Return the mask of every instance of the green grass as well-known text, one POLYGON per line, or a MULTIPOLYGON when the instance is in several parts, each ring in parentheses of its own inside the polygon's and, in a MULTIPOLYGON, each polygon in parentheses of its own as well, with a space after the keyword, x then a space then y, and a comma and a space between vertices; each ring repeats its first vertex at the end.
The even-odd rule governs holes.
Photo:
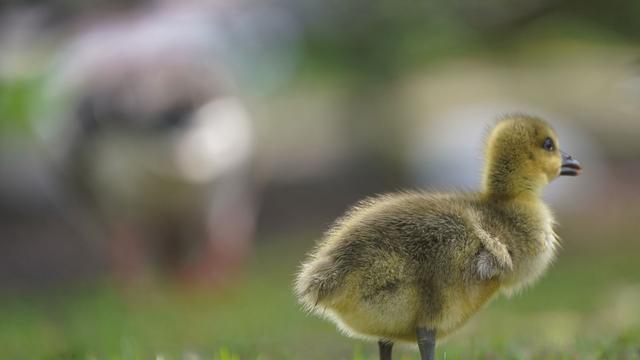
MULTIPOLYGON (((254 359, 376 359, 376 345, 342 337, 330 323, 301 313, 289 289, 297 265, 309 243, 296 246, 277 244, 259 248, 251 266, 236 285, 223 291, 189 291, 170 286, 124 291, 105 284, 88 288, 4 299, 0 303, 0 347, 3 359, 212 359, 229 360, 254 359)), ((536 286, 511 299, 500 298, 491 304, 463 329, 438 348, 438 359, 640 359, 640 272, 636 253, 614 254, 594 252, 572 256, 563 253, 556 264, 536 286)), ((416 359, 415 349, 397 347, 394 359, 416 359)))

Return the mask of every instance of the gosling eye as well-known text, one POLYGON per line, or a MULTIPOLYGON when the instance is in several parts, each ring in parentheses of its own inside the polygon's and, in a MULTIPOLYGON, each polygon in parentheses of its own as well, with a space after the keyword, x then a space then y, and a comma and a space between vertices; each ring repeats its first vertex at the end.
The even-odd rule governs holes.
POLYGON ((548 151, 552 151, 556 148, 555 147, 553 140, 551 138, 547 138, 544 140, 543 147, 544 149, 548 151))

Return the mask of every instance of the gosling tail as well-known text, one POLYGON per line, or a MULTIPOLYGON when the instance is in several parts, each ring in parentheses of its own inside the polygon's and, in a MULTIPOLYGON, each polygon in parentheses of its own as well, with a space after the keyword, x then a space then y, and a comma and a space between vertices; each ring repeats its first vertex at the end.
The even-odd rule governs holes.
POLYGON ((297 276, 294 287, 295 293, 300 303, 304 306, 307 311, 313 312, 322 310, 322 302, 334 292, 338 286, 340 277, 339 272, 334 263, 327 259, 318 259, 316 258, 303 264, 301 269, 297 276))

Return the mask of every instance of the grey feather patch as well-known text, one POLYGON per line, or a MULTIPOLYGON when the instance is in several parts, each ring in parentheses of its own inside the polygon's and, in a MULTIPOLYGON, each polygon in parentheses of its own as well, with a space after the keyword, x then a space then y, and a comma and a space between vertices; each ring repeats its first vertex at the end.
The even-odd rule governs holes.
POLYGON ((499 274, 500 270, 498 267, 494 258, 487 250, 483 250, 478 254, 477 261, 477 273, 479 277, 484 280, 490 279, 499 274))

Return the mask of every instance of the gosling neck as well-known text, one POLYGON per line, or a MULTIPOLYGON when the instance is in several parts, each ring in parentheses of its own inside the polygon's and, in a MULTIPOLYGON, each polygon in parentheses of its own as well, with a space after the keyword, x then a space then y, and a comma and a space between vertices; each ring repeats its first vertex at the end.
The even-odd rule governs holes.
POLYGON ((482 197, 486 200, 497 203, 515 201, 538 201, 543 187, 547 184, 547 178, 541 174, 530 174, 524 169, 514 168, 513 162, 503 162, 500 166, 496 166, 489 161, 483 175, 482 197))

